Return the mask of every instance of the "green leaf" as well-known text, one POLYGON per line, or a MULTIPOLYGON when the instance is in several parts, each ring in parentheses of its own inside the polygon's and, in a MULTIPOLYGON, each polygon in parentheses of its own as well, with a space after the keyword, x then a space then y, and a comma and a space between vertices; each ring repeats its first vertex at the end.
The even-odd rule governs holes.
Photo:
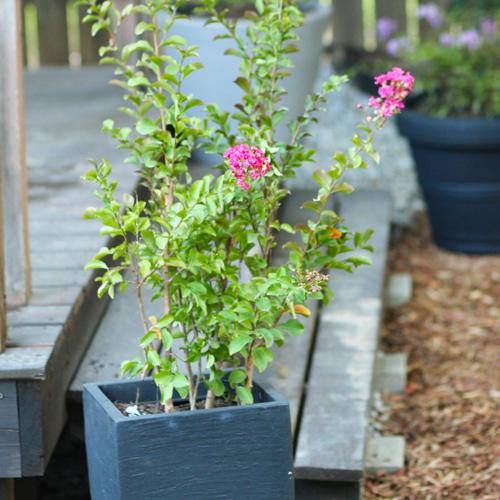
POLYGON ((184 375, 180 374, 175 374, 173 384, 176 389, 187 387, 189 387, 189 383, 187 379, 184 375))
POLYGON ((301 322, 295 319, 289 319, 286 323, 280 324, 278 324, 278 328, 293 336, 298 336, 302 334, 304 330, 304 326, 301 323, 301 322))
POLYGON ((343 193, 348 194, 352 193, 354 191, 354 187, 346 182, 345 182, 338 185, 334 188, 334 192, 339 192, 343 193))
POLYGON ((148 353, 147 357, 149 361, 154 365, 152 366, 159 366, 160 364, 160 359, 158 353, 154 350, 150 350, 148 353))
POLYGON ((160 329, 166 327, 172 323, 174 319, 173 315, 169 314, 165 314, 159 321, 156 322, 155 327, 160 329))
POLYGON ((228 379, 230 383, 238 384, 241 383, 246 380, 247 376, 245 370, 241 369, 237 369, 233 371, 232 371, 228 379))
POLYGON ((137 122, 136 127, 137 132, 142 135, 149 135, 160 130, 151 119, 147 118, 143 118, 137 122))
POLYGON ((252 358, 255 364, 261 373, 266 369, 268 363, 273 360, 273 355, 271 351, 265 347, 260 347, 252 350, 252 358))
POLYGON ((222 317, 231 321, 238 321, 238 315, 232 311, 227 310, 223 310, 218 314, 222 317))
POLYGON ((244 334, 240 335, 239 335, 232 340, 229 345, 229 351, 230 355, 232 355, 238 352, 251 342, 252 338, 248 335, 244 334))
POLYGON ((92 261, 91 261, 85 265, 84 270, 101 269, 108 269, 108 266, 103 262, 99 260, 94 260, 92 261))
POLYGON ((236 389, 237 393, 238 396, 241 401, 247 404, 253 404, 253 397, 250 391, 246 388, 242 386, 238 386, 236 389))
POLYGON ((319 212, 321 208, 321 206, 318 202, 314 201, 308 201, 304 203, 301 208, 307 208, 312 210, 316 212, 319 212))
POLYGON ((155 340, 156 338, 157 332, 153 331, 150 331, 141 338, 140 345, 141 347, 145 347, 155 340))
POLYGON ((346 262, 350 262, 351 263, 356 267, 360 266, 361 265, 372 265, 373 263, 369 256, 357 256, 355 257, 351 257, 347 259, 346 258, 346 262))
POLYGON ((316 169, 312 176, 314 180, 324 188, 328 190, 330 188, 331 184, 332 181, 328 175, 324 170, 320 169, 316 169))
POLYGON ((161 328, 161 336, 163 344, 165 350, 168 351, 170 350, 173 344, 173 338, 169 331, 165 328, 161 328))

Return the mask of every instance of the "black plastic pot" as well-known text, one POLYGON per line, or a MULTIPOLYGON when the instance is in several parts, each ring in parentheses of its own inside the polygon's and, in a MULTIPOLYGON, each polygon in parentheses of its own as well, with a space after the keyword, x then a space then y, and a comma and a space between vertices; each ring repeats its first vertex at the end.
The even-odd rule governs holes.
POLYGON ((420 114, 410 109, 406 109, 396 118, 400 133, 409 139, 423 194, 427 205, 435 242, 440 246, 451 251, 482 254, 500 252, 500 119, 473 118, 469 119, 439 119, 420 114))
MULTIPOLYGON (((114 406, 113 401, 135 401, 139 390, 139 401, 153 401, 158 399, 157 389, 152 379, 141 381, 128 380, 102 384, 85 384, 83 393, 85 424, 85 434, 92 500, 135 500, 140 499, 177 500, 214 499, 235 500, 292 500, 294 496, 291 426, 288 401, 262 380, 254 384, 253 393, 255 404, 251 405, 143 416, 125 416, 114 406)), ((203 383, 200 387, 200 399, 205 397, 203 383)))

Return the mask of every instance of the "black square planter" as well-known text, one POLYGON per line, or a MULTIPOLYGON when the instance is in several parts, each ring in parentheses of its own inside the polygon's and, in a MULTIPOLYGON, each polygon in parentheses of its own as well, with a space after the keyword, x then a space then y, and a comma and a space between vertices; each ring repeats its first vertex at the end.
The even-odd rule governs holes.
MULTIPOLYGON (((135 500, 147 498, 161 500, 294 500, 294 490, 291 426, 288 401, 261 379, 254 384, 253 393, 255 404, 251 405, 144 416, 125 416, 114 406, 113 401, 135 401, 139 390, 139 401, 158 401, 157 389, 152 378, 141 381, 130 380, 98 384, 85 384, 83 393, 86 443, 92 500, 135 500)), ((205 398, 206 390, 201 383, 199 398, 205 398)))

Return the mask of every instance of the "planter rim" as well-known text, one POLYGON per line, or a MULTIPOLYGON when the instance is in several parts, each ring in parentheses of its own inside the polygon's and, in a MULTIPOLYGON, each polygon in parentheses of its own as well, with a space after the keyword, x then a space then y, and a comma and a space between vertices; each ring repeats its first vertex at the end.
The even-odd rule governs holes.
POLYGON ((400 133, 408 138, 410 142, 424 146, 445 149, 496 149, 500 147, 500 118, 475 117, 471 118, 439 118, 417 112, 408 107, 395 117, 400 133))
MULTIPOLYGON (((125 380, 121 379, 107 382, 88 383, 83 385, 83 390, 91 394, 101 405, 111 419, 117 422, 129 422, 133 420, 145 421, 160 418, 187 418, 191 415, 196 414, 204 414, 208 415, 223 411, 242 412, 247 408, 277 406, 275 405, 289 404, 287 399, 283 396, 258 374, 254 374, 254 384, 268 394, 273 401, 261 402, 255 402, 251 405, 241 405, 193 411, 188 411, 169 413, 150 414, 138 416, 134 415, 126 416, 122 414, 104 392, 102 389, 119 384, 136 384, 142 382, 139 380, 125 380)), ((183 401, 188 402, 187 398, 183 399, 178 396, 173 398, 174 402, 179 402, 183 401)), ((142 381, 155 383, 153 377, 147 377, 142 381)))
MULTIPOLYGON (((310 5, 310 8, 303 12, 305 16, 305 23, 310 23, 329 15, 333 14, 333 6, 316 3, 310 5)), ((194 16, 189 19, 178 19, 174 22, 178 25, 196 25, 196 27, 203 27, 203 29, 214 31, 220 31, 221 27, 218 23, 216 23, 205 25, 206 21, 210 18, 199 16, 194 16)), ((242 18, 238 18, 238 26, 246 27, 250 25, 252 21, 242 18)))

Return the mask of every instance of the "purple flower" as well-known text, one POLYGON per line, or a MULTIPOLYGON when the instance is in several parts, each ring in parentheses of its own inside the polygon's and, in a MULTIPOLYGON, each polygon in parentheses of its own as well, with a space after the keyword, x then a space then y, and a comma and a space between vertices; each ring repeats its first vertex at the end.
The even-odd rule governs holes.
POLYGON ((481 20, 480 27, 481 33, 485 35, 486 36, 494 36, 496 33, 497 27, 495 21, 491 18, 486 17, 481 20))
POLYGON ((419 19, 426 19, 430 26, 434 28, 438 28, 442 26, 443 22, 443 16, 439 8, 436 4, 432 3, 421 5, 418 8, 417 14, 419 19))
POLYGON ((398 27, 398 23, 393 19, 385 17, 378 20, 376 25, 377 33, 377 39, 382 42, 386 40, 397 31, 398 27))
POLYGON ((442 33, 439 37, 439 43, 442 45, 453 45, 455 41, 453 35, 449 33, 442 33))
POLYGON ((458 39, 458 44, 460 47, 467 46, 472 50, 476 50, 482 45, 483 41, 483 37, 479 34, 477 30, 473 29, 469 30, 463 32, 459 34, 458 39))
POLYGON ((386 50, 387 54, 393 57, 396 56, 401 49, 411 51, 413 48, 408 37, 404 37, 400 38, 390 39, 386 46, 386 50))

